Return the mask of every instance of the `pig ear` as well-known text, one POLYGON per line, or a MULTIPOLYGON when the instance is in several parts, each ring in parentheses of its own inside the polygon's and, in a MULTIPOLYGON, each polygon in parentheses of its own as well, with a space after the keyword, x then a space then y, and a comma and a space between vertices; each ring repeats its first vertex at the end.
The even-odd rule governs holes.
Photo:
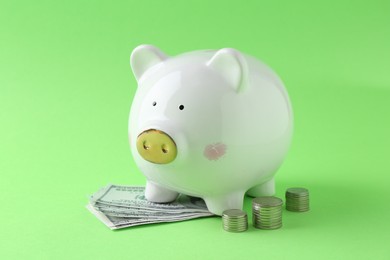
POLYGON ((130 59, 130 64, 133 71, 134 76, 136 77, 137 81, 139 81, 143 74, 151 67, 157 64, 162 62, 168 58, 164 53, 157 48, 151 45, 141 45, 137 47, 136 47, 131 54, 130 59))
POLYGON ((231 85, 237 92, 241 91, 243 87, 245 78, 246 69, 246 65, 245 61, 240 52, 234 49, 229 48, 225 48, 216 52, 216 54, 208 61, 207 66, 211 67, 220 73, 231 85))

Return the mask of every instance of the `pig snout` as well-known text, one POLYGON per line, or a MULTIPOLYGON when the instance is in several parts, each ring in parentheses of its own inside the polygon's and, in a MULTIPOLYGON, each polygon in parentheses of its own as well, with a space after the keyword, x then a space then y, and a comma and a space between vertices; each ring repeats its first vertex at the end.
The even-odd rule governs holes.
POLYGON ((159 164, 167 164, 171 162, 176 158, 177 154, 177 147, 173 139, 166 133, 162 131, 154 129, 149 129, 144 131, 138 136, 136 145, 138 152, 142 158, 152 163, 159 164))

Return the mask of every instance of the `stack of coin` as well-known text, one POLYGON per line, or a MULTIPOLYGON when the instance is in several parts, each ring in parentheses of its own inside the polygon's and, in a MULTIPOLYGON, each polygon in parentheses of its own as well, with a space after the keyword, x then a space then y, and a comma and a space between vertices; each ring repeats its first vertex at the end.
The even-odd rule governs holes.
POLYGON ((224 230, 231 232, 242 232, 247 230, 248 228, 248 220, 246 212, 243 211, 238 209, 228 209, 230 210, 226 210, 222 213, 222 217, 223 225, 224 230))
POLYGON ((282 225, 282 208, 283 202, 280 198, 268 196, 266 197, 260 197, 253 199, 252 204, 252 220, 254 228, 265 229, 279 229, 282 225))
POLYGON ((287 189, 285 194, 286 198, 286 209, 290 211, 299 212, 304 212, 309 210, 309 193, 307 189, 303 188, 291 188, 287 189))

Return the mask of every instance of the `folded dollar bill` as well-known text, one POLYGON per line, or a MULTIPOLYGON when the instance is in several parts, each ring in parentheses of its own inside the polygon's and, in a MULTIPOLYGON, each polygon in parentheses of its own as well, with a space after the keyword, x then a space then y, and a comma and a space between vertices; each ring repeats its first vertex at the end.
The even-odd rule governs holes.
POLYGON ((147 201, 144 195, 144 187, 138 186, 130 186, 108 185, 91 196, 87 209, 92 213, 107 226, 111 229, 117 229, 134 226, 156 223, 181 221, 195 218, 215 216, 207 210, 207 207, 202 199, 184 195, 180 195, 176 201, 169 203, 155 203, 147 201))

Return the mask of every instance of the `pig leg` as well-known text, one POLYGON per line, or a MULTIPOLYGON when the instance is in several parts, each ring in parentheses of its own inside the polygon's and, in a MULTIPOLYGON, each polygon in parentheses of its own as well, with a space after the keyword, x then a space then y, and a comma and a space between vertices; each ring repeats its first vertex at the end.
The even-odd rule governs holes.
POLYGON ((152 202, 161 203, 171 202, 175 200, 179 194, 179 193, 170 190, 162 187, 152 182, 148 181, 147 180, 145 191, 145 196, 147 200, 152 202))
POLYGON ((243 201, 245 192, 236 192, 228 194, 206 197, 204 199, 208 209, 211 212, 218 215, 222 215, 222 211, 229 209, 241 209, 242 211, 243 205, 243 201))
POLYGON ((248 195, 253 197, 268 196, 273 196, 275 193, 275 188, 274 177, 266 182, 256 186, 252 187, 247 193, 248 195))

